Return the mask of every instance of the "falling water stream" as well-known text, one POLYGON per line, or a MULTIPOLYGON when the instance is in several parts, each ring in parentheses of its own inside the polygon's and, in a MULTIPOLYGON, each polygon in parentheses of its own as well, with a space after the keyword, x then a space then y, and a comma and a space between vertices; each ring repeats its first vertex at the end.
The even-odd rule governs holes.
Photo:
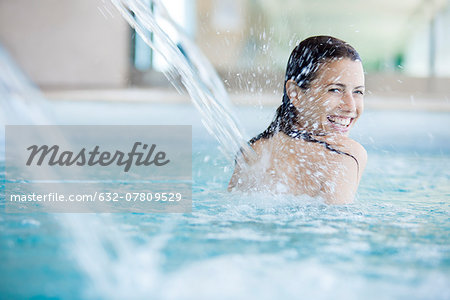
POLYGON ((130 25, 137 32, 147 45, 163 57, 169 66, 165 74, 172 84, 181 92, 177 78, 181 76, 181 81, 201 115, 204 126, 208 129, 209 133, 217 139, 221 146, 226 157, 233 161, 237 152, 241 149, 250 156, 254 153, 243 137, 243 131, 234 118, 231 110, 229 98, 221 80, 210 63, 195 44, 183 32, 171 18, 160 0, 152 0, 150 6, 147 1, 139 0, 111 0, 115 6, 130 25), (177 33, 179 40, 175 41, 161 28, 161 24, 168 26, 177 33), (149 37, 149 31, 158 37, 158 43, 154 43, 149 37), (158 11, 158 17, 154 14, 158 11))
MULTIPOLYGON (((123 267, 126 261, 127 269, 136 269, 131 273, 142 278, 142 272, 154 268, 154 260, 148 263, 148 259, 144 259, 134 266, 129 263, 134 261, 129 256, 135 256, 140 250, 117 229, 111 214, 84 214, 68 213, 66 214, 54 214, 55 219, 71 239, 71 253, 79 266, 91 280, 95 281, 95 289, 105 297, 113 299, 122 299, 127 296, 120 292, 136 289, 136 295, 140 295, 140 286, 139 280, 134 281, 118 280, 123 274, 123 267), (109 270, 109 274, 105 274, 104 270, 109 270), (114 289, 117 293, 110 294, 114 289)), ((2 125, 53 125, 55 118, 52 107, 39 91, 13 62, 11 58, 0 45, 0 121, 2 125)), ((4 145, 4 131, 1 132, 0 140, 4 145)), ((0 161, 4 159, 3 148, 1 149, 0 161)), ((147 250, 151 250, 156 243, 149 246, 147 250)), ((152 273, 146 273, 148 277, 152 273)))

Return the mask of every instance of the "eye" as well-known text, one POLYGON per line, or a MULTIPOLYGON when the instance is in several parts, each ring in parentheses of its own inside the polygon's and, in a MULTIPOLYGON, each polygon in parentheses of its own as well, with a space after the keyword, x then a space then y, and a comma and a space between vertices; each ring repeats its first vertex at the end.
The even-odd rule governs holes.
POLYGON ((356 90, 355 92, 354 90, 354 93, 362 95, 364 95, 364 91, 360 90, 356 90))
POLYGON ((333 93, 339 93, 342 91, 340 89, 336 88, 331 88, 327 91, 333 93))

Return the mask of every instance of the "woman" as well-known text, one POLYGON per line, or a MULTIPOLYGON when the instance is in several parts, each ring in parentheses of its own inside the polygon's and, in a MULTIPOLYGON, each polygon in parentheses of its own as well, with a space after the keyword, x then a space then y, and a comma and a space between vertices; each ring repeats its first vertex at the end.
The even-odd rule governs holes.
POLYGON ((315 36, 302 41, 292 52, 287 66, 282 104, 277 110, 275 118, 268 128, 249 142, 255 152, 256 156, 238 155, 234 173, 229 184, 229 190, 254 191, 268 191, 277 193, 304 194, 314 197, 322 197, 327 203, 340 204, 352 202, 367 161, 367 153, 361 145, 347 136, 349 131, 363 112, 364 75, 360 57, 353 47, 341 40, 328 36, 315 36))

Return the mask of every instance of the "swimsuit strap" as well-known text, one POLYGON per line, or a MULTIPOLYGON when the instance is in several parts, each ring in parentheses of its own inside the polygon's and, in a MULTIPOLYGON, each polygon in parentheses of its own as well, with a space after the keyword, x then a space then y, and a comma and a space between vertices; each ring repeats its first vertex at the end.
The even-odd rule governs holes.
POLYGON ((340 154, 346 155, 354 159, 357 165, 357 173, 359 178, 359 163, 355 156, 351 154, 335 149, 329 144, 326 142, 318 140, 314 138, 313 137, 312 133, 305 131, 301 131, 294 129, 284 133, 288 134, 287 135, 295 139, 301 139, 306 141, 311 142, 317 143, 323 145, 327 149, 333 152, 340 154))

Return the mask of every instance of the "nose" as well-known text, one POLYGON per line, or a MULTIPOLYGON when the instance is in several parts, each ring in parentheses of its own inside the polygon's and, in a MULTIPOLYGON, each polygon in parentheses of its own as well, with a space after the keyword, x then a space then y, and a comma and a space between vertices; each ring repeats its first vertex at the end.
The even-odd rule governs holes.
POLYGON ((341 110, 347 112, 355 112, 356 110, 356 105, 355 100, 352 93, 353 92, 345 91, 342 95, 340 106, 341 110))

